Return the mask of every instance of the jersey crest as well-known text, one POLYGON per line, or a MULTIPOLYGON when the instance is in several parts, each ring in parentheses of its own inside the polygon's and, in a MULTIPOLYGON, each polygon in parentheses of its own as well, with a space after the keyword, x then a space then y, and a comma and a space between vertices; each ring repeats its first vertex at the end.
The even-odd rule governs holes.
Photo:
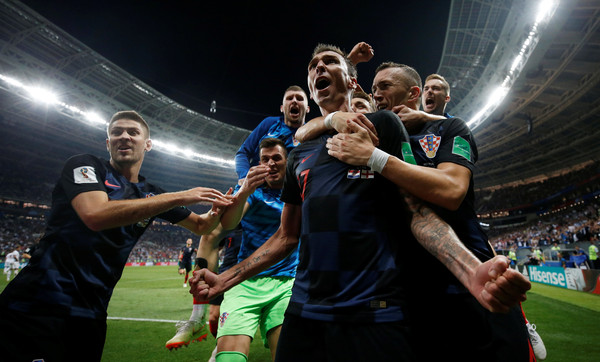
POLYGON ((220 327, 223 327, 229 315, 229 313, 225 312, 221 314, 219 318, 220 327))
POLYGON ((418 140, 421 147, 425 153, 428 158, 434 158, 436 155, 440 145, 441 136, 437 136, 433 134, 429 134, 418 140))

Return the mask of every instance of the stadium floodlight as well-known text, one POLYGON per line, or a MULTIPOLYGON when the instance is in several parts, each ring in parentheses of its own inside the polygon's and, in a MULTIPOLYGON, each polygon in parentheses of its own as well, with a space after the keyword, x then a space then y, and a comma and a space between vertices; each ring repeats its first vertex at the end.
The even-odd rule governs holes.
POLYGON ((22 83, 18 80, 11 77, 0 74, 0 79, 1 79, 8 84, 12 86, 20 88, 24 88, 24 84, 22 83))
POLYGON ((187 148, 183 150, 182 149, 183 156, 184 154, 187 158, 191 159, 195 157, 197 157, 198 154, 193 151, 192 149, 187 148))
POLYGON ((107 123, 104 118, 101 117, 101 116, 94 112, 83 112, 83 116, 84 116, 86 120, 90 121, 91 123, 95 123, 106 126, 108 125, 108 121, 107 123))
POLYGON ((59 100, 56 94, 47 89, 40 87, 32 87, 26 86, 25 89, 33 99, 35 101, 48 104, 58 104, 59 100))
POLYGON ((546 20, 549 20, 552 16, 557 6, 558 5, 556 0, 541 0, 538 6, 536 17, 536 24, 538 24, 546 20))
POLYGON ((172 143, 153 138, 152 140, 153 148, 176 156, 183 157, 199 162, 208 161, 229 167, 235 166, 235 161, 198 153, 189 148, 184 149, 172 143))
MULTIPOLYGON (((88 124, 105 129, 108 123, 102 116, 95 112, 83 110, 74 105, 70 105, 59 100, 58 96, 47 89, 39 87, 28 86, 15 78, 0 74, 0 79, 8 85, 5 89, 24 98, 56 106, 57 110, 62 114, 76 120, 80 121, 85 120, 88 124)), ((230 168, 235 166, 235 161, 198 153, 189 148, 184 149, 174 144, 153 138, 152 141, 155 149, 178 157, 182 157, 197 162, 209 162, 218 166, 230 168)))
POLYGON ((501 85, 494 88, 487 102, 471 119, 466 125, 473 130, 487 119, 491 115, 506 96, 519 75, 536 46, 540 38, 543 28, 540 24, 549 20, 553 15, 558 5, 558 0, 541 0, 538 6, 534 22, 529 32, 527 37, 523 42, 517 54, 513 60, 510 68, 508 72, 505 76, 501 85))

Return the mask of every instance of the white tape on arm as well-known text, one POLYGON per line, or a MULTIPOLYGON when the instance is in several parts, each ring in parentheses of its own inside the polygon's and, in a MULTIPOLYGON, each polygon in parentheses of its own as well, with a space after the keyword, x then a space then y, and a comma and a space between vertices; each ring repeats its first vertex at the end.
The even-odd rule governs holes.
POLYGON ((338 112, 337 111, 335 112, 329 113, 325 118, 324 120, 324 124, 327 129, 333 129, 332 120, 334 114, 338 112))
POLYGON ((369 166, 372 170, 376 172, 381 173, 387 162, 390 155, 387 153, 377 148, 375 148, 373 152, 368 161, 367 166, 369 166))

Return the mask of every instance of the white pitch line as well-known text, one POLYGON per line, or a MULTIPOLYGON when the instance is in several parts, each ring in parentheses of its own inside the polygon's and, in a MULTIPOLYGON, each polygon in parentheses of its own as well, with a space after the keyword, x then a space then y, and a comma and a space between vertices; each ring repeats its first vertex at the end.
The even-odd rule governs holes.
POLYGON ((107 317, 107 319, 114 320, 125 320, 134 321, 153 322, 159 322, 172 323, 176 323, 179 321, 175 320, 158 319, 138 318, 118 317, 107 317))

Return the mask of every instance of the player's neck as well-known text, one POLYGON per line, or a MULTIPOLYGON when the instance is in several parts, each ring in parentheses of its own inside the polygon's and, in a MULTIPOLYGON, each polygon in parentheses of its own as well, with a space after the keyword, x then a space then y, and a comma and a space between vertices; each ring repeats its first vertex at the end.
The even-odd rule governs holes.
POLYGON ((139 182, 139 172, 141 168, 142 162, 140 161, 131 164, 127 163, 118 163, 111 159, 110 162, 111 166, 123 176, 131 183, 135 183, 139 182))

